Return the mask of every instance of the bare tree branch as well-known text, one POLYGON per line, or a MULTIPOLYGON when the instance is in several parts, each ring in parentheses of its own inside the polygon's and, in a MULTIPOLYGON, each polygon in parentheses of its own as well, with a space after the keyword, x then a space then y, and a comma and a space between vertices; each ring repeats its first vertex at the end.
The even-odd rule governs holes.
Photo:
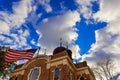
POLYGON ((111 57, 107 57, 104 59, 100 60, 97 62, 96 63, 96 64, 93 68, 93 72, 95 73, 96 77, 97 77, 101 80, 109 80, 113 78, 113 73, 112 72, 114 68, 113 61, 111 57))

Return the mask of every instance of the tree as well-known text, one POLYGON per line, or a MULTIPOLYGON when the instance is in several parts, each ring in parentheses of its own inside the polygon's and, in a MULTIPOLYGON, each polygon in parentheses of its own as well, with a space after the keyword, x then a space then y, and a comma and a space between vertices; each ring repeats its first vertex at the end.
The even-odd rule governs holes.
POLYGON ((97 64, 93 67, 93 71, 96 77, 97 77, 101 80, 112 80, 113 76, 113 72, 114 66, 113 59, 110 57, 106 57, 106 58, 101 60, 95 63, 97 64))
POLYGON ((13 63, 6 63, 4 62, 4 58, 6 51, 3 51, 0 46, 0 78, 5 78, 9 75, 12 70, 12 66, 16 64, 13 63))

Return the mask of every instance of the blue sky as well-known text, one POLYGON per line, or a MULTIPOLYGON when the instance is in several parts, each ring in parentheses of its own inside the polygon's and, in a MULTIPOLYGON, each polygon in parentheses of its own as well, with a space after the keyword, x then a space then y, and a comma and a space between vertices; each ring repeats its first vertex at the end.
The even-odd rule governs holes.
MULTIPOLYGON (((17 29, 13 28, 14 29, 10 29, 10 33, 12 33, 18 35, 22 35, 18 30, 24 31, 28 32, 29 35, 28 35, 24 44, 27 44, 25 45, 20 44, 20 46, 16 47, 16 46, 12 48, 18 49, 22 49, 30 47, 35 48, 39 46, 40 42, 40 36, 42 35, 42 31, 39 30, 40 34, 37 33, 37 27, 40 23, 44 23, 42 21, 46 19, 46 20, 52 18, 52 17, 61 16, 71 11, 72 12, 77 11, 79 19, 80 19, 79 21, 75 21, 74 24, 75 25, 69 25, 73 28, 71 29, 76 29, 74 28, 78 29, 72 32, 74 32, 78 35, 72 39, 70 39, 74 41, 72 42, 71 40, 69 44, 71 45, 72 43, 79 46, 80 50, 81 51, 77 51, 82 54, 80 55, 87 53, 89 49, 90 49, 92 44, 96 42, 95 35, 95 30, 105 27, 105 23, 103 22, 96 22, 96 24, 94 24, 95 22, 93 18, 91 16, 96 12, 99 10, 99 5, 97 0, 96 1, 92 1, 87 5, 83 6, 89 9, 91 9, 91 13, 89 17, 87 19, 84 14, 85 13, 80 12, 79 8, 80 10, 82 6, 82 5, 78 3, 74 0, 47 0, 43 1, 35 0, 30 3, 29 4, 29 0, 27 4, 27 1, 25 7, 30 6, 32 8, 36 7, 35 11, 33 10, 26 12, 26 16, 23 17, 25 21, 23 21, 20 25, 19 24, 17 29), (35 16, 38 19, 34 21, 35 16), (41 17, 37 17, 37 16, 41 15, 39 16, 41 17), (36 44, 33 44, 34 42, 36 44), (31 21, 32 19, 33 21, 31 21), (88 24, 87 22, 88 20, 88 24), (75 38, 77 39, 74 39, 75 38), (32 42, 33 40, 33 43, 32 42), (36 45, 37 44, 39 45, 36 45)), ((1 13, 2 11, 8 14, 9 15, 15 14, 15 10, 14 5, 16 6, 18 5, 15 5, 20 3, 20 0, 0 0, 0 9, 1 13)), ((5 41, 1 40, 1 45, 4 45, 13 46, 20 42, 19 41, 15 43, 9 43, 5 41)), ((13 42, 16 41, 13 36, 12 38, 11 35, 9 35, 2 33, 1 35, 9 39, 14 39, 13 42)), ((3 21, 7 22, 4 19, 4 18, 1 14, 1 21, 3 21), (3 20, 2 19, 3 17, 3 20)), ((58 38, 62 37, 63 35, 65 35, 60 33, 58 38)), ((18 24, 11 26, 12 27, 16 27, 17 25, 18 24)), ((59 42, 59 39, 57 39, 56 43, 57 42, 59 42)), ((51 36, 48 36, 48 40, 49 38, 51 36)), ((22 15, 22 12, 19 14, 22 15)), ((50 26, 48 24, 48 26, 46 28, 50 26)), ((66 40, 65 42, 68 40, 66 39, 64 40, 66 40)), ((52 49, 55 48, 54 46, 52 49)), ((52 46, 52 45, 53 44, 49 45, 52 46)), ((51 33, 52 29, 50 32, 51 33)), ((63 32, 64 33, 66 30, 63 32)), ((76 16, 75 14, 74 16, 76 16)), ((20 41, 22 41, 21 39, 20 41)), ((53 22, 54 24, 54 21, 53 22)), ((13 23, 14 25, 14 22, 13 23)), ((71 35, 72 37, 72 34, 71 35)), ((47 45, 47 42, 46 43, 47 45)))
MULTIPOLYGON (((13 49, 19 49, 34 48, 41 47, 40 55, 44 53, 44 49, 47 49, 47 54, 52 54, 53 50, 58 46, 59 46, 59 39, 62 38, 63 40, 63 46, 66 46, 66 40, 69 44, 69 48, 73 51, 73 57, 74 59, 76 54, 76 58, 82 60, 86 60, 91 63, 93 63, 97 60, 99 60, 106 56, 110 56, 114 58, 116 62, 120 61, 119 56, 120 58, 120 50, 119 52, 120 45, 120 41, 119 43, 120 37, 120 22, 119 24, 120 18, 120 14, 119 16, 120 10, 119 11, 120 5, 120 1, 118 0, 0 0, 0 45, 10 46, 13 49)), ((119 65, 116 66, 120 67, 119 65)))

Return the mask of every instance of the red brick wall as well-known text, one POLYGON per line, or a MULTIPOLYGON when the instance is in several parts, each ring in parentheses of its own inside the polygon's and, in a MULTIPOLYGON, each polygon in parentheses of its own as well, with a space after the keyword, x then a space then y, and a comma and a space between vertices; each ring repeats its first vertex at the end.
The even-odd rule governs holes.
POLYGON ((28 66, 25 71, 25 73, 23 77, 23 80, 27 80, 27 77, 29 77, 30 70, 34 68, 35 67, 40 67, 41 68, 40 77, 39 75, 39 80, 43 80, 41 79, 47 80, 47 75, 48 77, 46 66, 46 62, 48 62, 44 59, 39 59, 41 60, 36 60, 36 61, 28 65, 28 66))

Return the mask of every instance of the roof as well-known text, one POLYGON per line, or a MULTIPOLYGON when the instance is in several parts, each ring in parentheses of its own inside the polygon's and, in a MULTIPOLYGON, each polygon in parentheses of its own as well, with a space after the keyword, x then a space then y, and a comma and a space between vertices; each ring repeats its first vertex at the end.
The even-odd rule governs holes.
POLYGON ((22 68, 21 67, 25 64, 18 64, 20 65, 16 65, 15 68, 16 69, 22 68))
POLYGON ((74 65, 78 68, 85 67, 87 66, 87 62, 85 61, 83 62, 81 62, 74 65))
POLYGON ((64 47, 58 47, 54 49, 53 54, 56 54, 66 50, 66 48, 64 47))

